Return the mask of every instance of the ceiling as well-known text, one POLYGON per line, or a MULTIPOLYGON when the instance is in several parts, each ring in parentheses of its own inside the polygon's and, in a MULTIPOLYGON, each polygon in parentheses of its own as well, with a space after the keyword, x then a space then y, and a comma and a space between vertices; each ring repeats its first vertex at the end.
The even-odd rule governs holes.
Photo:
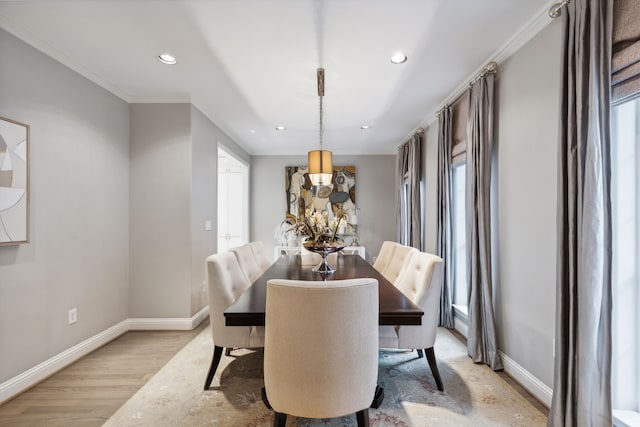
POLYGON ((46 1, 0 1, 0 26, 129 102, 191 102, 252 155, 303 154, 319 145, 319 100, 316 87, 316 70, 321 64, 326 70, 324 106, 325 148, 337 154, 389 154, 417 128, 431 122, 442 103, 499 52, 545 14, 550 0, 203 0, 195 1, 119 0, 67 1, 50 0, 46 1), (177 65, 161 65, 156 56, 167 51, 178 59, 177 65), (390 63, 390 56, 399 50, 408 55, 408 61, 400 65, 390 63), (285 131, 274 130, 279 124, 288 127, 285 131), (361 125, 371 125, 369 130, 360 130, 361 125))

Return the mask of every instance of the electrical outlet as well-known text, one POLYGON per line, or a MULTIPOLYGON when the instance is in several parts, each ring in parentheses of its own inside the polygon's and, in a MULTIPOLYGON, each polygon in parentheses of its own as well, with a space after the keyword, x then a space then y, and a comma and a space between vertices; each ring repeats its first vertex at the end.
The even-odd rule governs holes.
POLYGON ((68 311, 68 323, 69 325, 73 324, 77 322, 77 308, 73 308, 68 311))

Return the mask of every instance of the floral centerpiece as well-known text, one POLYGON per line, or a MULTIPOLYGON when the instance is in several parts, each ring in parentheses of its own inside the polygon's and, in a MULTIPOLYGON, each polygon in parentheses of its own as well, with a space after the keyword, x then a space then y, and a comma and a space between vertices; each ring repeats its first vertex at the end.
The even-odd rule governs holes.
POLYGON ((319 211, 318 210, 306 208, 304 217, 300 218, 294 216, 288 213, 285 221, 292 225, 291 230, 294 230, 298 235, 307 236, 302 245, 308 248, 344 246, 344 241, 336 234, 340 226, 346 224, 346 215, 342 210, 338 210, 337 214, 330 219, 327 210, 319 211))
POLYGON ((330 274, 336 270, 327 263, 327 255, 333 252, 337 252, 344 248, 344 243, 340 237, 338 237, 337 232, 342 222, 346 222, 346 216, 341 208, 333 218, 329 219, 329 215, 327 211, 317 211, 314 209, 306 209, 304 217, 300 218, 287 214, 285 221, 292 225, 291 230, 295 231, 298 235, 302 235, 306 236, 303 245, 307 250, 320 254, 322 258, 322 262, 317 266, 313 268, 313 271, 321 273, 330 274))

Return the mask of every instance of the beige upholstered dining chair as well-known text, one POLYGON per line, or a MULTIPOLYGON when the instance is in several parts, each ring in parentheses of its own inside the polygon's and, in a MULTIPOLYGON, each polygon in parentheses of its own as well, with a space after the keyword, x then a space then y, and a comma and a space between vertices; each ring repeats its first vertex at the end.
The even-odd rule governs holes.
POLYGON ((264 361, 264 375, 266 398, 265 403, 276 411, 274 426, 285 426, 287 414, 307 418, 333 418, 355 413, 359 426, 368 425, 368 409, 374 399, 378 372, 378 283, 376 279, 350 279, 348 280, 318 281, 269 280, 267 286, 264 361))
POLYGON ((248 278, 244 275, 234 254, 230 252, 222 252, 210 256, 206 259, 209 305, 211 329, 214 347, 212 362, 205 382, 204 389, 208 389, 214 376, 221 359, 223 349, 264 347, 264 327, 225 326, 224 310, 234 302, 250 285, 248 278))
POLYGON ((440 298, 443 276, 443 263, 441 258, 432 254, 421 252, 413 252, 401 274, 396 280, 394 285, 425 312, 420 325, 380 326, 380 337, 379 342, 381 348, 417 349, 419 355, 422 359, 422 349, 426 351, 427 360, 435 380, 438 390, 443 391, 443 386, 435 358, 434 347, 438 323, 440 298))
POLYGON ((409 246, 405 246, 397 243, 389 263, 385 269, 381 272, 384 277, 392 283, 394 283, 404 269, 412 254, 419 252, 418 249, 409 246))
POLYGON ((264 243, 261 241, 256 241, 249 243, 251 249, 255 260, 262 274, 268 269, 272 263, 271 259, 269 257, 265 249, 264 243))
POLYGON ((263 272, 263 271, 260 267, 256 261, 253 250, 249 243, 241 246, 229 249, 236 257, 241 269, 249 280, 250 284, 254 282, 263 272))
POLYGON ((395 242, 391 241, 384 241, 378 254, 376 260, 373 265, 376 270, 382 274, 387 267, 391 261, 392 256, 395 249, 399 244, 395 242))

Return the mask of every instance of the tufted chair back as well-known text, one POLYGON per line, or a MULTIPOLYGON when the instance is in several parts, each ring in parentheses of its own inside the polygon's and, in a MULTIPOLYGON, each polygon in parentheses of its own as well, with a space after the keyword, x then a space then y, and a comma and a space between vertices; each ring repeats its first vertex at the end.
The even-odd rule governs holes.
POLYGON ((252 248, 249 244, 246 244, 241 246, 229 249, 235 255, 240 266, 245 275, 249 280, 250 284, 254 282, 263 272, 256 261, 252 248))
POLYGON ((419 252, 418 249, 408 246, 397 244, 394 250, 390 261, 386 269, 382 273, 385 278, 391 282, 395 284, 395 282, 409 260, 411 255, 415 253, 419 252))
POLYGON ((262 272, 269 268, 272 262, 267 253, 265 249, 264 243, 261 241, 255 241, 250 243, 249 243, 255 260, 259 268, 262 272))
POLYGON ((373 266, 378 272, 383 273, 391 261, 392 256, 395 249, 399 244, 395 242, 391 241, 384 241, 379 252, 375 262, 373 266))
POLYGON ((442 280, 442 259, 435 255, 422 252, 416 252, 411 255, 404 269, 396 281, 394 285, 424 311, 421 326, 403 325, 398 327, 399 348, 428 348, 434 346, 437 328, 442 280))

